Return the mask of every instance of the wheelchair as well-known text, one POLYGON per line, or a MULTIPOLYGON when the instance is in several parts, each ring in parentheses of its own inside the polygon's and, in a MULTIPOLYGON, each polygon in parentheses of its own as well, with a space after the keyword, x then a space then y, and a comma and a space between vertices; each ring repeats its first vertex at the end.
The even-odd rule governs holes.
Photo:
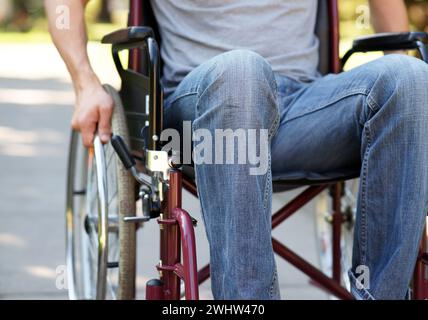
MULTIPOLYGON (((103 145, 96 136, 93 148, 88 150, 83 147, 78 132, 72 132, 69 155, 66 218, 66 252, 69 295, 70 299, 134 299, 136 290, 136 232, 144 224, 157 220, 160 232, 160 261, 155 267, 160 277, 146 282, 146 299, 175 300, 183 297, 187 300, 199 299, 199 285, 210 277, 209 264, 197 270, 194 228, 197 222, 182 207, 182 188, 198 197, 193 168, 189 166, 179 166, 174 155, 161 150, 160 134, 163 128, 163 97, 160 82, 162 61, 159 52, 160 37, 149 0, 130 0, 128 27, 106 35, 101 42, 112 45, 113 60, 123 83, 119 92, 106 84, 105 89, 113 98, 115 105, 112 121, 113 136, 110 144, 103 145), (120 51, 128 52, 128 67, 123 67, 120 51), (136 208, 138 203, 140 214, 136 208)), ((317 201, 315 216, 321 268, 317 268, 276 239, 272 238, 274 252, 308 276, 315 284, 338 299, 352 299, 346 274, 351 262, 352 233, 356 206, 357 177, 351 176, 346 179, 323 181, 273 181, 273 191, 280 192, 300 188, 306 188, 272 216, 272 228, 275 228, 313 199, 317 201)), ((394 50, 416 50, 424 61, 428 63, 427 34, 422 32, 379 34, 357 39, 343 58, 339 60, 339 21, 337 0, 320 0, 318 4, 316 33, 320 41, 319 53, 320 57, 319 70, 321 74, 338 73, 352 54, 359 52, 394 50)), ((427 232, 423 236, 411 286, 412 299, 428 299, 428 275, 427 232)))

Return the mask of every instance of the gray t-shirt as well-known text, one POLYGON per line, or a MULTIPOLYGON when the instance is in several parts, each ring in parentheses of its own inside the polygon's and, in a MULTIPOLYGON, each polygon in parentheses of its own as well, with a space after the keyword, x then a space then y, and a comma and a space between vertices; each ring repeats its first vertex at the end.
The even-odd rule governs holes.
POLYGON ((314 33, 318 0, 151 0, 152 7, 159 25, 162 42, 161 53, 164 63, 163 83, 166 94, 172 92, 184 77, 194 68, 213 57, 224 52, 235 49, 248 49, 256 52, 265 58, 271 65, 274 71, 302 81, 312 80, 317 76, 318 54, 318 40, 314 33))

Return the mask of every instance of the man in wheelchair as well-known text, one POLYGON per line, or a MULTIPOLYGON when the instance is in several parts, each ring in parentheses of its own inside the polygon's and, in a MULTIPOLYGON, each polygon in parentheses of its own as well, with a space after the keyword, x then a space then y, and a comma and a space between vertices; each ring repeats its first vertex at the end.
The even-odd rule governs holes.
MULTIPOLYGON (((210 247, 212 289, 215 299, 279 299, 280 295, 271 239, 271 201, 273 180, 324 180, 360 176, 360 185, 352 267, 349 273, 353 296, 359 299, 405 299, 414 266, 428 206, 428 66, 420 60, 397 51, 347 72, 322 76, 317 71, 319 42, 313 31, 315 27, 317 0, 252 0, 222 1, 159 0, 151 3, 162 37, 163 78, 165 127, 182 130, 183 121, 192 121, 192 130, 205 129, 213 135, 217 129, 267 132, 268 171, 258 174, 250 174, 250 163, 229 164, 200 162, 195 167, 198 190, 210 247), (370 286, 364 286, 358 279, 361 266, 370 271, 370 286)), ((70 72, 76 95, 76 105, 72 121, 73 128, 81 131, 85 147, 91 146, 96 129, 104 144, 110 140, 110 119, 113 107, 111 98, 103 89, 88 60, 84 16, 85 0, 45 0, 53 39, 70 72), (70 29, 66 31, 55 29, 55 9, 58 4, 69 5, 71 16, 70 29)), ((408 32, 408 21, 403 0, 370 0, 372 24, 377 32, 408 32)), ((258 151, 263 140, 249 138, 248 145, 255 144, 258 151)), ((227 153, 231 145, 220 151, 227 153)))

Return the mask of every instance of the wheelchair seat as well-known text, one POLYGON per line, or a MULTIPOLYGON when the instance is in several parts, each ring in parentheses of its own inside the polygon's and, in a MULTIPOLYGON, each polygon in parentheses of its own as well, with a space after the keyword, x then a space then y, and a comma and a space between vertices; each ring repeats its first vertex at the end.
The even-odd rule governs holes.
MULTIPOLYGON (((359 177, 359 174, 353 174, 355 175, 350 175, 332 179, 319 179, 315 180, 309 179, 280 180, 273 180, 273 192, 276 193, 288 191, 302 187, 307 186, 311 186, 331 184, 344 181, 353 179, 359 177)), ((182 168, 183 175, 189 180, 195 182, 195 176, 194 167, 189 165, 184 165, 182 168)))

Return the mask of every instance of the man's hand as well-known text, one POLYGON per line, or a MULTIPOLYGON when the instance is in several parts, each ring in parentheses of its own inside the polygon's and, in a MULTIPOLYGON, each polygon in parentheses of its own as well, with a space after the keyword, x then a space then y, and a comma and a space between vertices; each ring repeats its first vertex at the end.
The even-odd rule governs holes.
POLYGON ((113 101, 109 94, 108 95, 101 85, 98 80, 86 84, 86 85, 80 89, 76 89, 76 104, 72 119, 72 125, 73 129, 80 131, 82 135, 83 143, 86 147, 92 146, 95 132, 97 132, 102 142, 106 143, 109 141, 111 134, 110 122, 113 110, 113 101))
POLYGON ((81 131, 84 145, 88 147, 92 146, 94 135, 97 130, 102 142, 106 143, 110 138, 111 132, 110 123, 113 107, 113 103, 112 99, 104 90, 101 85, 90 64, 87 53, 87 37, 84 16, 84 9, 88 0, 44 0, 47 15, 49 23, 49 30, 52 36, 53 41, 57 48, 67 67, 72 79, 76 96, 76 105, 72 120, 72 127, 77 130, 81 131), (67 27, 57 25, 57 8, 60 6, 68 8, 70 16, 70 25, 67 27))

